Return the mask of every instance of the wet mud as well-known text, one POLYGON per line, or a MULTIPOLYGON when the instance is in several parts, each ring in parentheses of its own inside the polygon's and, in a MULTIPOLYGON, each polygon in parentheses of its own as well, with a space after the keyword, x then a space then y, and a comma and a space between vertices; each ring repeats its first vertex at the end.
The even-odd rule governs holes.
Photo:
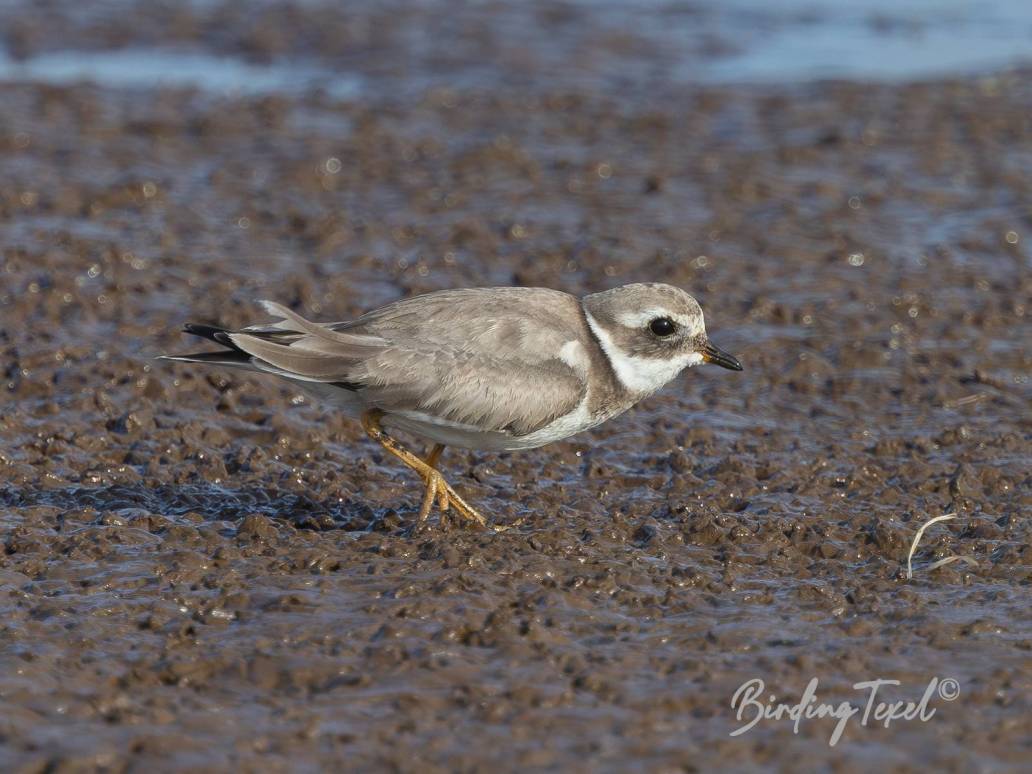
MULTIPOLYGON (((587 35, 570 70, 551 81, 546 49, 505 49, 506 88, 467 76, 496 41, 497 26, 446 28, 466 45, 422 53, 409 75, 416 10, 366 26, 342 11, 309 17, 287 4, 257 17, 229 3, 215 17, 169 19, 141 10, 135 27, 65 9, 49 27, 28 13, 6 31, 8 49, 28 54, 75 34, 95 48, 150 42, 151 25, 222 54, 274 61, 303 51, 336 68, 360 59, 369 89, 349 100, 318 91, 232 97, 189 88, 132 89, 6 82, 0 85, 0 768, 11 771, 420 769, 424 771, 762 768, 1016 770, 1028 764, 1032 734, 1032 354, 1032 82, 1025 73, 885 85, 695 86, 662 78, 664 55, 633 39, 587 35), (701 299, 713 341, 742 359, 742 374, 702 367, 598 430, 535 451, 503 455, 447 450, 441 467, 453 485, 498 524, 523 523, 498 535, 447 521, 410 535, 421 493, 412 475, 365 438, 360 427, 276 380, 155 362, 153 356, 194 347, 178 330, 184 319, 242 325, 260 316, 253 299, 272 297, 315 319, 344 319, 401 296, 461 285, 532 284, 582 293, 643 279, 678 284, 701 299), (958 698, 931 697, 932 719, 848 725, 836 746, 827 745, 836 720, 765 721, 738 737, 732 695, 750 678, 791 704, 815 676, 821 701, 864 703, 857 681, 900 680, 884 697, 917 701, 933 678, 957 680, 958 698), (621 88, 613 56, 635 63, 627 78, 655 74, 651 89, 621 88), (906 579, 909 544, 924 521, 953 512, 925 533, 906 579)), ((589 23, 561 4, 549 24, 589 23)))

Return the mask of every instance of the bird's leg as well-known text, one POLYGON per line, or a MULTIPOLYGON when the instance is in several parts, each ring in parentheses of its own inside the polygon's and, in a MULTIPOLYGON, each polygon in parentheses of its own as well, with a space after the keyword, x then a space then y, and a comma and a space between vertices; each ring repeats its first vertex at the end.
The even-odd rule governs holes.
MULTIPOLYGON (((419 522, 422 523, 427 517, 436 498, 442 511, 453 505, 458 513, 482 526, 486 526, 486 519, 465 502, 445 480, 443 476, 436 468, 403 447, 383 430, 380 421, 384 413, 376 408, 363 412, 361 419, 362 425, 368 436, 419 474, 426 485, 426 489, 419 515, 419 522)), ((437 444, 427 458, 436 462, 440 454, 437 444)))
MULTIPOLYGON (((438 501, 438 505, 442 513, 448 510, 450 504, 447 484, 441 485, 444 480, 442 475, 439 482, 436 478, 433 484, 427 483, 427 491, 424 498, 424 505, 428 510, 432 505, 434 495, 430 490, 435 490, 438 501)), ((437 471, 437 463, 444 449, 444 445, 437 443, 432 447, 425 460, 426 464, 437 471)))
POLYGON ((487 526, 486 519, 474 508, 465 501, 442 477, 441 482, 447 490, 449 506, 454 506, 456 511, 461 515, 483 527, 487 526))
MULTIPOLYGON (((441 444, 435 444, 426 461, 437 475, 435 477, 439 507, 442 513, 446 511, 453 505, 460 515, 475 522, 481 526, 486 526, 486 519, 475 509, 466 502, 450 485, 436 468, 436 463, 445 447, 441 444)), ((432 502, 432 498, 428 493, 425 497, 432 502)))
POLYGON ((418 518, 417 524, 421 524, 425 522, 434 503, 435 497, 441 497, 441 511, 445 510, 447 505, 446 492, 438 486, 438 477, 434 476, 425 477, 426 487, 418 518))
POLYGON ((436 468, 437 461, 439 460, 441 454, 445 448, 443 444, 437 443, 432 448, 428 454, 425 461, 430 466, 436 468))
POLYGON ((380 423, 384 412, 374 409, 364 412, 361 420, 364 429, 369 437, 381 444, 385 449, 418 473, 423 480, 426 487, 417 522, 421 525, 427 518, 436 498, 443 512, 448 506, 448 496, 447 485, 440 473, 434 467, 403 447, 394 439, 385 433, 380 423))
MULTIPOLYGON (((433 472, 437 474, 438 500, 438 506, 443 513, 453 506, 461 517, 475 521, 482 526, 487 526, 487 520, 472 506, 464 501, 445 479, 437 469, 437 467, 433 467, 433 472)), ((440 450, 435 456, 431 450, 429 459, 437 460, 441 455, 440 450)), ((444 449, 440 444, 433 450, 444 449)))

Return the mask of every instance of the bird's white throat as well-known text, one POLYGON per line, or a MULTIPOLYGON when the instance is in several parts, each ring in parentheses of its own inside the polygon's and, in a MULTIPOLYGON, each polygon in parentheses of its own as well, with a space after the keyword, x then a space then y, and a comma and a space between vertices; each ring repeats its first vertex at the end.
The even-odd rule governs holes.
POLYGON ((702 355, 694 352, 687 353, 667 359, 657 358, 646 358, 630 355, 621 350, 610 335, 593 317, 590 313, 585 312, 586 319, 591 330, 599 342, 619 381, 626 389, 635 394, 646 395, 656 391, 673 379, 687 367, 699 364, 703 361, 702 355))

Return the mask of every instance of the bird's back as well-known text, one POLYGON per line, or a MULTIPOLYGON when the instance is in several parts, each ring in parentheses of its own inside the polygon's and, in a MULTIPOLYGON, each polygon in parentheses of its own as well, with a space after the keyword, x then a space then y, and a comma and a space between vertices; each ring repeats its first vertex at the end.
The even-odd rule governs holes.
POLYGON ((406 346, 430 345, 532 362, 553 359, 566 342, 585 333, 586 328, 579 300, 570 294, 546 288, 498 287, 442 290, 394 302, 351 321, 331 324, 333 330, 372 335, 406 346))

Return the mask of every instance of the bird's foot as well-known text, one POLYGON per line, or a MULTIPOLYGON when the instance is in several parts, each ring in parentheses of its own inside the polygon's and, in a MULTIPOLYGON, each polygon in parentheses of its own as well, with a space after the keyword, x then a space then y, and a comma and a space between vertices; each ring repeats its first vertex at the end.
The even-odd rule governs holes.
POLYGON ((487 521, 479 512, 465 501, 451 486, 438 471, 432 469, 425 476, 426 490, 419 516, 420 522, 424 521, 428 516, 435 499, 442 516, 452 508, 458 515, 483 527, 487 526, 487 521))

